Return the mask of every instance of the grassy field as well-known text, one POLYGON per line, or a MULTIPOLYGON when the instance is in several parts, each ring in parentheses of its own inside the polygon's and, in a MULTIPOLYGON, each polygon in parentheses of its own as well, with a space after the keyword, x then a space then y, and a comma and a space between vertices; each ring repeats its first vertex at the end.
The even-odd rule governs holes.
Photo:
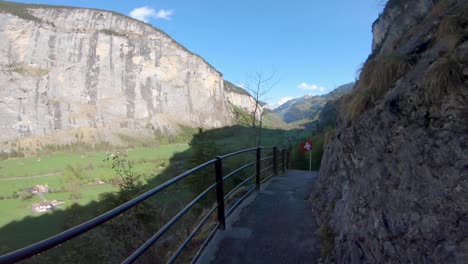
MULTIPOLYGON (((61 172, 69 165, 76 167, 90 168, 97 167, 108 167, 108 164, 103 160, 108 156, 103 152, 96 152, 94 153, 84 153, 80 154, 68 153, 58 153, 48 156, 23 158, 9 159, 0 161, 0 180, 3 178, 9 178, 29 176, 40 175, 55 172, 61 172)), ((173 144, 163 145, 157 148, 139 148, 128 150, 126 151, 129 159, 134 162, 138 162, 160 160, 168 160, 174 153, 184 151, 188 148, 188 144, 179 143, 177 144, 173 144)))
MULTIPOLYGON (((19 221, 28 216, 38 216, 42 213, 32 213, 31 209, 31 205, 34 203, 40 202, 41 198, 37 196, 33 196, 33 198, 27 200, 15 199, 8 199, 0 200, 0 227, 1 227, 13 221, 19 221)), ((100 194, 107 192, 112 192, 117 190, 117 188, 111 185, 106 184, 104 185, 98 185, 82 188, 82 197, 79 203, 81 205, 85 205, 93 201, 97 201, 100 194)), ((65 201, 65 204, 60 208, 65 209, 71 206, 72 202, 69 198, 69 194, 65 192, 59 193, 53 193, 45 194, 44 197, 48 200, 60 200, 65 201)))
MULTIPOLYGON (((78 154, 58 153, 43 157, 34 157, 18 159, 11 159, 0 161, 0 196, 9 198, 0 200, 0 229, 13 221, 20 221, 26 218, 42 216, 42 213, 33 213, 31 209, 32 204, 41 201, 41 198, 35 195, 30 199, 11 198, 14 192, 21 192, 24 188, 41 184, 46 184, 55 192, 43 194, 46 200, 60 200, 66 203, 58 210, 67 210, 73 203, 68 192, 64 191, 64 181, 63 172, 68 165, 80 169, 83 176, 80 189, 81 197, 78 203, 83 206, 93 201, 99 201, 99 196, 104 193, 118 191, 117 187, 110 184, 92 185, 88 183, 93 179, 110 180, 115 174, 109 162, 104 161, 107 156, 103 151, 96 153, 86 153, 78 154)), ((133 163, 135 172, 143 176, 144 183, 153 179, 167 167, 170 159, 174 154, 188 150, 189 144, 166 144, 157 148, 137 148, 124 151, 128 158, 133 163)), ((34 241, 42 237, 44 232, 48 233, 55 233, 61 231, 61 225, 47 225, 47 231, 41 232, 32 232, 27 241, 34 241)), ((11 241, 13 246, 24 244, 26 237, 19 237, 11 241)), ((53 220, 62 223, 63 219, 54 216, 53 220)), ((60 216, 56 211, 54 215, 60 216)), ((12 229, 12 235, 16 231, 12 229)), ((41 222, 36 224, 42 226, 41 222)))
MULTIPOLYGON (((83 184, 94 179, 100 179, 104 181, 110 180, 114 175, 114 173, 109 162, 104 161, 107 156, 104 152, 74 154, 66 153, 57 153, 49 156, 11 159, 0 161, 0 196, 6 197, 11 196, 13 192, 19 191, 27 187, 34 186, 38 184, 48 184, 50 189, 59 190, 64 186, 63 177, 63 172, 68 165, 81 170, 84 179, 83 184)), ((185 151, 189 148, 188 144, 177 143, 165 145, 155 148, 138 148, 125 151, 128 158, 133 164, 135 172, 146 177, 157 174, 167 166, 168 161, 175 153, 185 151)))

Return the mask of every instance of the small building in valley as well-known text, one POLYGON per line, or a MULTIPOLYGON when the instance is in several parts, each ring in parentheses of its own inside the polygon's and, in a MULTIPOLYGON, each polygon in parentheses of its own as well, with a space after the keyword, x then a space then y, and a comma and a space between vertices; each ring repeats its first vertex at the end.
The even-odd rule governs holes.
POLYGON ((32 211, 36 213, 46 212, 47 211, 55 209, 58 206, 65 203, 66 202, 62 201, 53 200, 51 201, 43 201, 32 205, 32 211))
POLYGON ((43 185, 38 185, 31 187, 29 187, 25 188, 25 191, 32 193, 30 194, 44 193, 48 193, 49 189, 47 184, 43 185))

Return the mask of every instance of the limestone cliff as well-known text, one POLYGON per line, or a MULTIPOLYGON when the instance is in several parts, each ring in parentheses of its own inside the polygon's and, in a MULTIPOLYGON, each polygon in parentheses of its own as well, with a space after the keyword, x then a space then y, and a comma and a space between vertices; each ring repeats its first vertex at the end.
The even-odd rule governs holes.
POLYGON ((176 133, 178 125, 211 128, 232 124, 233 115, 225 93, 222 74, 197 55, 189 51, 163 32, 147 24, 116 13, 89 9, 35 5, 0 2, 0 82, 0 117, 1 149, 8 150, 19 139, 15 145, 32 150, 47 144, 66 144, 79 142, 94 143, 103 141, 113 144, 122 144, 122 136, 150 137, 155 133, 176 133))
POLYGON ((352 94, 344 98, 336 133, 332 141, 326 148, 319 177, 310 199, 321 226, 322 250, 323 262, 330 263, 465 263, 468 258, 468 25, 468 1, 444 0, 439 1, 421 0, 390 0, 383 13, 373 27, 374 37, 373 52, 362 69, 359 80, 352 94))
MULTIPOLYGON (((235 85, 228 81, 224 81, 224 86, 228 102, 232 105, 240 108, 248 113, 253 113, 255 110, 256 103, 254 98, 245 90, 235 85)), ((258 107, 258 111, 257 118, 260 118, 260 116, 263 111, 263 107, 259 104, 258 107)))

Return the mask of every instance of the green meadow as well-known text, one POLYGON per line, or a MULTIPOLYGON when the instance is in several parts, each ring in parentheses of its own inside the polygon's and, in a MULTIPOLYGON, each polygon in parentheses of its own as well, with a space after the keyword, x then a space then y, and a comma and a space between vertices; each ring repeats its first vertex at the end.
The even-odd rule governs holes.
MULTIPOLYGON (((46 193, 42 196, 48 200, 60 200, 66 203, 60 207, 64 210, 73 204, 69 193, 65 191, 64 170, 69 166, 79 170, 82 176, 80 191, 81 197, 78 203, 84 206, 93 201, 98 201, 100 194, 117 191, 118 187, 111 185, 110 181, 115 175, 110 163, 105 160, 108 154, 101 152, 89 153, 55 153, 47 156, 11 159, 0 161, 0 196, 4 199, 0 199, 0 228, 13 221, 18 221, 29 216, 40 216, 42 213, 32 213, 31 205, 43 200, 35 194, 29 199, 24 200, 19 197, 14 197, 14 192, 18 193, 31 186, 47 184, 52 192, 46 193), (105 184, 93 184, 92 179, 98 179, 105 182, 105 184)), ((189 145, 185 143, 178 143, 159 146, 154 148, 144 147, 113 152, 117 154, 125 154, 133 164, 135 173, 141 175, 144 183, 153 178, 164 170, 172 156, 177 153, 187 151, 189 145)))

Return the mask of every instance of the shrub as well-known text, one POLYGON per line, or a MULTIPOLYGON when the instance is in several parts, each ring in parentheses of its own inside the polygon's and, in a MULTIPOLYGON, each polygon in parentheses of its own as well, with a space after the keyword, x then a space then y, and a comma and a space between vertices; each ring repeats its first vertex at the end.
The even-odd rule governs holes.
POLYGON ((22 200, 27 200, 32 198, 32 194, 29 192, 25 191, 21 191, 20 193, 19 191, 19 198, 22 200))

